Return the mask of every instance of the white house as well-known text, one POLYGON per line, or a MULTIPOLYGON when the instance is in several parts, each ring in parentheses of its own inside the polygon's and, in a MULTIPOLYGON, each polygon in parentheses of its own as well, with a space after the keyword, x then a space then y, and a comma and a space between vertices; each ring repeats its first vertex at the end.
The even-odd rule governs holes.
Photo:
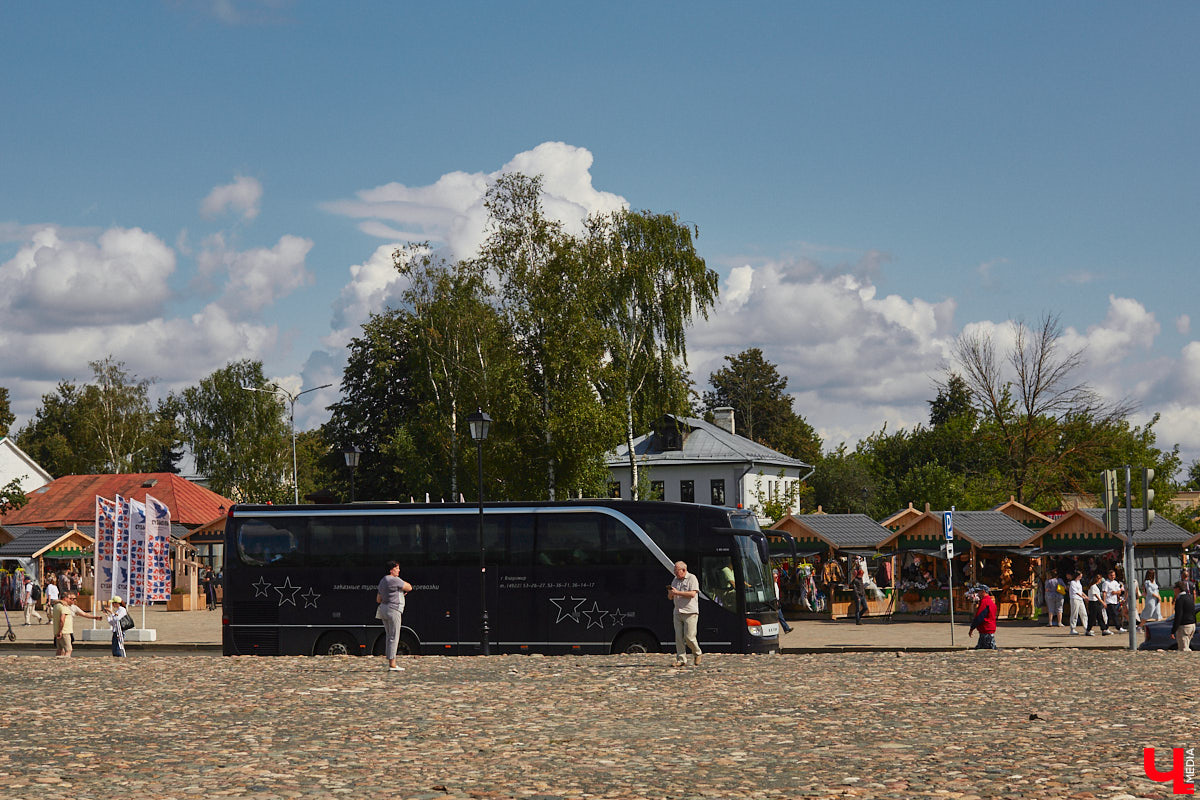
POLYGON ((53 481, 52 476, 15 444, 8 436, 0 438, 0 486, 6 485, 16 478, 22 491, 27 494, 53 481))
MULTIPOLYGON (((719 408, 714 411, 715 424, 701 419, 666 415, 656 423, 652 432, 633 441, 633 450, 638 469, 641 498, 756 508, 760 498, 782 498, 789 489, 812 474, 814 468, 801 460, 789 457, 735 433, 733 408, 719 408)), ((610 473, 609 497, 632 498, 628 447, 622 445, 604 456, 610 473)))

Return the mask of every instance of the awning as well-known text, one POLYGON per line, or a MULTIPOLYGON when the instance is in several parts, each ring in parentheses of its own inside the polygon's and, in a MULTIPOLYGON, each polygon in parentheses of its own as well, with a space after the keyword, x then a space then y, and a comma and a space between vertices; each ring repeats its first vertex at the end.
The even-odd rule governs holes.
POLYGON ((1100 555, 1110 553, 1120 548, 1069 548, 1061 550, 1055 549, 1051 550, 1045 549, 1039 549, 1034 551, 1031 555, 1042 556, 1081 556, 1100 555))
POLYGON ((77 548, 69 548, 65 549, 56 549, 47 551, 41 555, 45 558, 68 559, 84 558, 83 557, 92 555, 91 551, 87 551, 77 548))

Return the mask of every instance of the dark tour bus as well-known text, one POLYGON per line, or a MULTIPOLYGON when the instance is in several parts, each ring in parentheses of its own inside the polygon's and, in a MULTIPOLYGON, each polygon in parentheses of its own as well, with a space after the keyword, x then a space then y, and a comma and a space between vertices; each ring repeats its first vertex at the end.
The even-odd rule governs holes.
POLYGON ((701 586, 698 638, 704 651, 769 654, 778 650, 778 616, 765 539, 752 512, 723 507, 661 502, 583 500, 546 503, 498 503, 485 505, 483 517, 485 571, 480 570, 479 507, 467 504, 235 505, 228 512, 224 553, 223 652, 227 655, 383 654, 383 624, 375 619, 377 586, 390 559, 401 563, 400 576, 413 585, 404 610, 400 652, 408 654, 480 654, 485 592, 490 653, 618 653, 673 651, 672 603, 666 596, 675 560, 685 561, 701 586))

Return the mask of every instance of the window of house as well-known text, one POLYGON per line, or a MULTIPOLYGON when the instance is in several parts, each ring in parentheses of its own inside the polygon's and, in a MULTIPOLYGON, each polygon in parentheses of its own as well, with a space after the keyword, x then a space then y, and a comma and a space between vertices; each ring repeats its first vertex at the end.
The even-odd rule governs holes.
POLYGON ((680 502, 695 503, 695 495, 694 480, 680 480, 680 502))
POLYGON ((661 480, 652 480, 650 486, 650 494, 648 499, 653 500, 663 500, 665 497, 665 482, 661 480))
POLYGON ((711 503, 714 505, 725 505, 725 479, 713 479, 710 481, 711 497, 711 503))
POLYGON ((621 499, 621 485, 619 481, 613 481, 608 483, 608 497, 614 499, 621 499))

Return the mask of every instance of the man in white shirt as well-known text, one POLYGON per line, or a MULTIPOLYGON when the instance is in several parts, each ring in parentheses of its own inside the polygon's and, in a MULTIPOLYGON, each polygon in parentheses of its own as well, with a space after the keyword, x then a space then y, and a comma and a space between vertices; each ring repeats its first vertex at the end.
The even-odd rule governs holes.
POLYGON ((1125 632, 1126 628, 1120 626, 1120 605, 1121 599, 1124 595, 1124 587, 1116 578, 1116 573, 1115 569, 1110 569, 1107 575, 1107 579, 1101 584, 1101 590, 1108 620, 1109 627, 1115 628, 1118 632, 1125 632))
POLYGON ((674 605, 673 619, 675 632, 676 654, 675 667, 682 667, 686 666, 685 647, 693 651, 695 667, 700 665, 702 654, 697 638, 699 607, 698 599, 699 585, 697 578, 688 572, 686 563, 679 561, 674 564, 674 579, 668 587, 668 598, 672 600, 674 605))
POLYGON ((51 575, 44 591, 45 602, 44 606, 48 611, 48 617, 47 622, 51 622, 54 608, 60 597, 59 588, 53 575, 51 575))

